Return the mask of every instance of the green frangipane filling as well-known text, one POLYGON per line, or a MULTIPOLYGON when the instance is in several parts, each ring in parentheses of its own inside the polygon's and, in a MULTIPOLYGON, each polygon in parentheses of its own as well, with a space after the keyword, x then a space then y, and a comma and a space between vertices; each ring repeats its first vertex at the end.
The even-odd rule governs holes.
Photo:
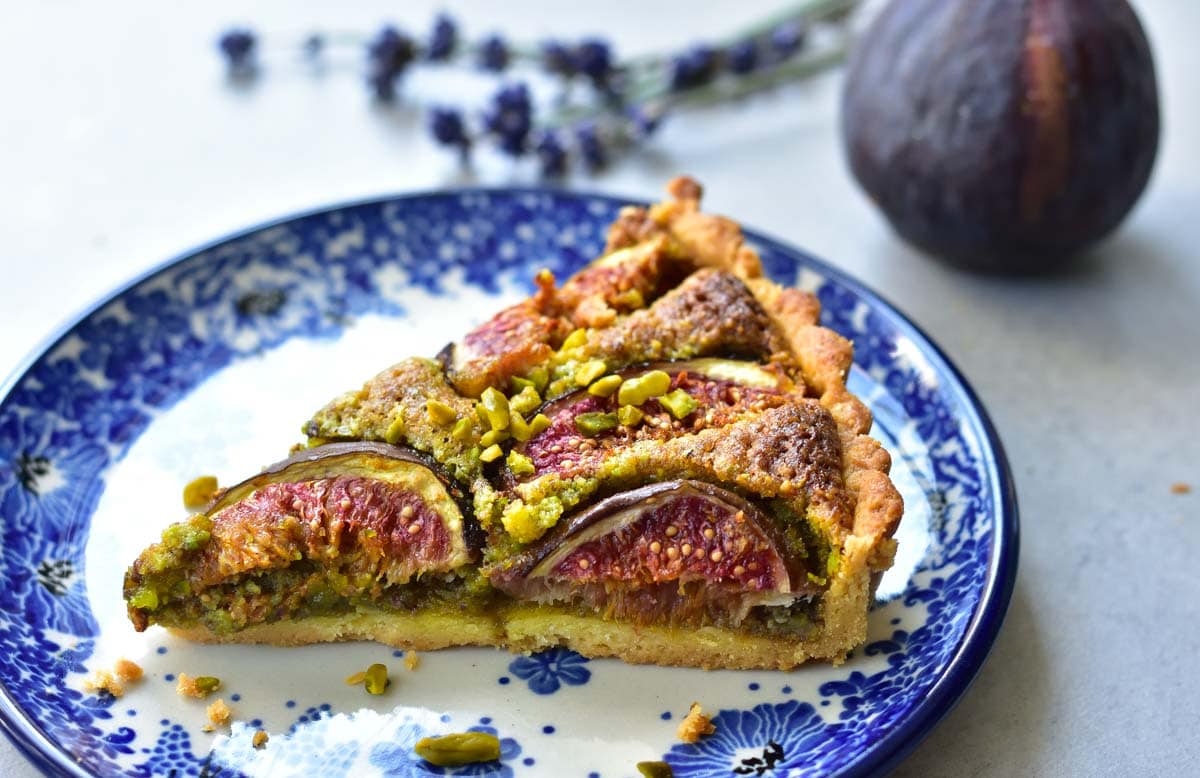
POLYGON ((372 379, 361 389, 342 395, 316 414, 303 431, 313 439, 381 441, 393 444, 406 444, 430 455, 456 478, 465 483, 478 482, 482 476, 479 440, 486 431, 475 413, 475 402, 456 393, 447 381, 438 364, 433 360, 412 358, 395 365, 372 379))
POLYGON ((155 622, 170 627, 188 627, 201 624, 218 633, 227 634, 253 624, 313 616, 341 614, 367 608, 405 612, 442 609, 449 612, 482 613, 491 601, 492 589, 480 573, 474 570, 415 580, 401 586, 381 587, 373 580, 355 580, 339 572, 319 569, 316 563, 300 562, 285 569, 229 581, 206 589, 193 596, 178 596, 163 600, 154 613, 155 622))

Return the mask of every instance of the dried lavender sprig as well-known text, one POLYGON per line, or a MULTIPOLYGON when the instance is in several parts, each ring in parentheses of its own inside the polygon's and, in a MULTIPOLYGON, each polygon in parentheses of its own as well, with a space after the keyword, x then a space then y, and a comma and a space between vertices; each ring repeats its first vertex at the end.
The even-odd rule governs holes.
MULTIPOLYGON (((848 41, 844 38, 825 48, 769 68, 738 74, 735 79, 714 80, 700 86, 683 90, 674 88, 670 81, 660 77, 653 82, 644 83, 641 90, 626 96, 629 103, 634 106, 654 104, 663 114, 673 108, 685 106, 696 107, 747 96, 825 71, 843 61, 848 51, 848 41)), ((610 110, 605 106, 594 106, 583 108, 569 106, 560 110, 538 125, 544 129, 587 121, 593 121, 610 110)))
MULTIPOLYGON (((714 48, 728 49, 742 42, 762 38, 789 22, 798 21, 813 23, 824 21, 840 20, 860 6, 864 0, 806 0, 787 7, 729 35, 719 39, 712 44, 714 48)), ((630 58, 621 64, 630 72, 663 67, 665 59, 660 53, 650 53, 630 58)))

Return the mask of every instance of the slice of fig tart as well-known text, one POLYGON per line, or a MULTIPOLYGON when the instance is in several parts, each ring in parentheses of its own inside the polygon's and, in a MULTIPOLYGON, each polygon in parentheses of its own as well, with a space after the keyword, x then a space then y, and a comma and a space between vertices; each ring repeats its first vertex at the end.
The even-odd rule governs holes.
POLYGON ((472 643, 528 651, 564 644, 588 656, 612 656, 633 662, 721 668, 790 668, 810 658, 839 661, 864 639, 873 586, 892 561, 902 501, 888 477, 889 455, 867 434, 871 414, 845 387, 852 344, 817 323, 819 304, 813 295, 768 281, 736 223, 698 211, 700 189, 691 179, 675 179, 669 201, 649 208, 627 207, 612 227, 605 255, 560 285, 544 270, 531 297, 500 312, 433 359, 407 358, 318 411, 305 427, 308 443, 290 457, 222 493, 201 513, 171 527, 129 569, 124 590, 130 616, 139 631, 155 623, 195 640, 291 644, 366 638, 417 650, 472 643))

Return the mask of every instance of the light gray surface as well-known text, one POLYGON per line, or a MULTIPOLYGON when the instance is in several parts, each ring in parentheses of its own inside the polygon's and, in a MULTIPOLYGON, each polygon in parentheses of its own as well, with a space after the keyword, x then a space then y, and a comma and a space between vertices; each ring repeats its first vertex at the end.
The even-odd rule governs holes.
MULTIPOLYGON (((1078 270, 1050 279, 975 278, 935 263, 902 246, 848 178, 836 139, 837 75, 727 110, 672 120, 655 144, 596 179, 576 178, 571 185, 651 198, 674 172, 690 172, 708 185, 708 205, 828 258, 883 293, 929 332, 974 383, 1004 438, 1017 481, 1023 521, 1020 576, 1009 616, 991 657, 963 702, 897 771, 912 776, 1183 774, 1200 761, 1195 725, 1200 709, 1200 578, 1195 561, 1200 542, 1200 429, 1195 410, 1200 366, 1200 4, 1180 0, 1145 0, 1137 4, 1156 48, 1165 117, 1162 151, 1149 190, 1126 226, 1078 270), (1197 488, 1190 496, 1169 493, 1177 480, 1197 488)), ((274 59, 257 88, 229 89, 210 45, 216 31, 241 17, 266 30, 303 33, 315 26, 370 30, 389 17, 423 30, 436 6, 431 3, 362 2, 350 10, 275 0, 249 11, 224 0, 165 14, 153 3, 36 2, 8 9, 0 29, 0 242, 6 292, 0 312, 0 371, 8 373, 59 325, 118 284, 189 247, 261 220, 341 199, 464 183, 452 159, 433 150, 414 111, 372 111, 355 75, 335 72, 318 78, 274 59)), ((778 5, 770 2, 694 4, 593 3, 579 9, 528 2, 448 4, 472 32, 501 29, 524 38, 606 31, 624 53, 715 35, 778 5)), ((473 180, 483 184, 534 181, 531 170, 487 157, 473 180)), ((7 742, 0 742, 0 776, 30 776, 34 771, 7 742)))

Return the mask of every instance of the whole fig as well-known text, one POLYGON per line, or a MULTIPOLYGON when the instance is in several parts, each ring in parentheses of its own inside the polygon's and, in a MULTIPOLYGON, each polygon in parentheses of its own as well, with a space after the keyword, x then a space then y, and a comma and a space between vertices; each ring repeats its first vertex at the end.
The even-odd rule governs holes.
POLYGON ((1112 231, 1133 206, 1146 185, 1158 149, 1159 117, 1156 77, 1150 48, 1138 19, 1125 0, 892 0, 872 23, 852 54, 843 96, 842 135, 853 174, 902 236, 926 251, 959 265, 988 270, 1032 271, 1049 269, 1112 231))

